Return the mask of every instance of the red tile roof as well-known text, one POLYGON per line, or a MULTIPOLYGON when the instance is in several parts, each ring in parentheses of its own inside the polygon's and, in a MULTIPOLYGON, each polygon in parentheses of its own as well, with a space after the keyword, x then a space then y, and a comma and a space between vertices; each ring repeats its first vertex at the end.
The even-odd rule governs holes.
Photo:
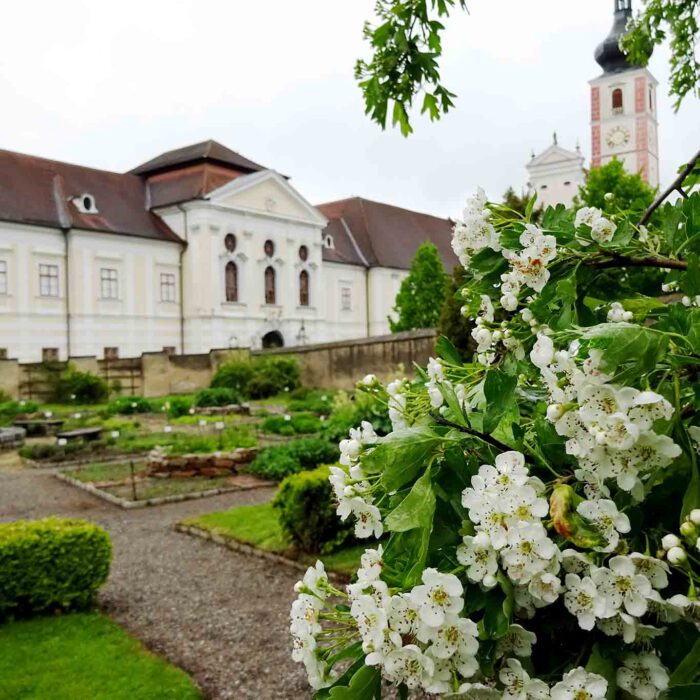
POLYGON ((430 240, 437 248, 447 271, 451 271, 458 261, 451 248, 452 224, 449 220, 358 197, 317 205, 317 207, 330 221, 323 233, 333 236, 335 249, 323 248, 324 260, 373 267, 377 266, 404 269, 408 269, 419 245, 430 240))
POLYGON ((204 161, 221 164, 225 166, 231 166, 244 173, 256 172, 269 169, 251 160, 213 140, 208 140, 203 142, 179 148, 163 153, 131 170, 131 174, 148 175, 182 166, 187 164, 200 163, 204 161))
POLYGON ((107 232, 182 243, 180 238, 159 218, 147 209, 144 180, 135 175, 115 173, 7 151, 0 149, 0 220, 60 228, 71 227, 77 229, 107 232), (71 200, 82 194, 93 195, 98 214, 82 214, 71 200))

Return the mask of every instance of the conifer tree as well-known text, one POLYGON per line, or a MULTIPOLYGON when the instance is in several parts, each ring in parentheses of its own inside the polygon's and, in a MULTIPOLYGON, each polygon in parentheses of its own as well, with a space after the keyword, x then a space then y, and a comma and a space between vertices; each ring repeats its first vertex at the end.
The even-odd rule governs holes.
POLYGON ((412 262, 408 276, 403 280, 394 307, 396 320, 389 318, 391 331, 396 332, 422 328, 432 328, 436 326, 446 296, 447 276, 435 245, 426 241, 418 249, 412 262))

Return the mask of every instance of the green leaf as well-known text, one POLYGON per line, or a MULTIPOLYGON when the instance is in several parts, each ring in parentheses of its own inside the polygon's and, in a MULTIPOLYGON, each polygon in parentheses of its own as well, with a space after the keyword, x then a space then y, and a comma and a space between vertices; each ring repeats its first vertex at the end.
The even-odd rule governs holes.
POLYGON ((508 597, 504 595, 500 589, 494 589, 487 594, 487 598, 483 620, 483 628, 488 638, 497 639, 504 636, 508 631, 510 624, 510 618, 506 613, 506 609, 509 605, 512 606, 512 601, 508 604, 508 597))
POLYGON ((379 669, 364 665, 352 676, 348 687, 336 687, 331 689, 329 697, 333 700, 372 700, 381 698, 381 677, 379 669))
POLYGON ((459 352, 450 340, 442 334, 437 341, 436 346, 436 352, 439 357, 450 364, 461 366, 463 364, 461 356, 459 352))
POLYGON ((611 656, 602 652, 598 643, 593 646, 592 651, 585 668, 588 672, 597 674, 605 678, 608 682, 608 686, 606 694, 607 700, 614 700, 617 689, 616 670, 611 656))
POLYGON ((425 467, 433 453, 440 443, 441 437, 427 427, 415 427, 404 430, 394 432, 379 441, 378 445, 368 453, 362 457, 362 467, 367 473, 372 474, 382 473, 382 483, 386 490, 391 493, 399 489, 406 484, 414 480, 425 467))
POLYGON ((700 684, 691 684, 687 685, 679 685, 670 688, 660 696, 663 700, 697 700, 700 696, 700 684))
POLYGON ((489 433, 494 431, 503 417, 513 404, 515 400, 515 390, 517 383, 517 378, 497 369, 488 372, 484 382, 484 393, 486 401, 486 409, 483 426, 484 432, 489 433))
POLYGON ((700 674, 700 638, 695 643, 693 647, 687 655, 676 668, 670 676, 670 684, 673 686, 687 684, 697 680, 700 674))
POLYGON ((687 295, 693 297, 700 294, 700 268, 698 265, 699 261, 698 254, 692 253, 687 256, 688 268, 685 274, 682 286, 687 295))
POLYGON ((385 523, 388 530, 395 532, 403 532, 417 528, 427 528, 431 526, 436 504, 435 494, 432 486, 430 469, 428 468, 421 478, 416 481, 406 498, 390 513, 386 516, 385 523))
POLYGON ((635 372, 652 371, 667 348, 668 338, 661 333, 644 326, 627 323, 603 323, 584 331, 583 338, 592 339, 592 345, 603 350, 601 361, 602 369, 609 372, 617 370, 620 365, 631 362, 635 372))

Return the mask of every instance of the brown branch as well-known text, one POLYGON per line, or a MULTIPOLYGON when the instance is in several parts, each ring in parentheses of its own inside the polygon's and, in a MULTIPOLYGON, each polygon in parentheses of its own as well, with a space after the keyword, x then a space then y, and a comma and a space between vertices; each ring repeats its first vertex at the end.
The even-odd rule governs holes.
POLYGON ((671 185, 665 191, 660 194, 645 212, 640 221, 640 225, 645 225, 653 214, 674 191, 678 191, 682 196, 687 197, 686 193, 682 189, 682 184, 687 177, 693 170, 695 166, 700 160, 700 151, 698 151, 688 163, 671 185))
POLYGON ((597 261, 595 259, 587 264, 596 269, 602 269, 632 267, 659 268, 664 268, 680 270, 687 270, 688 266, 687 262, 682 260, 653 256, 637 258, 611 253, 612 257, 610 259, 597 261))
MULTIPOLYGON (((430 413, 431 417, 440 425, 452 428, 458 431, 477 438, 493 447, 502 451, 512 451, 513 448, 487 434, 480 432, 453 422, 435 413, 430 413)), ((526 461, 530 461, 529 456, 525 456, 526 461)))

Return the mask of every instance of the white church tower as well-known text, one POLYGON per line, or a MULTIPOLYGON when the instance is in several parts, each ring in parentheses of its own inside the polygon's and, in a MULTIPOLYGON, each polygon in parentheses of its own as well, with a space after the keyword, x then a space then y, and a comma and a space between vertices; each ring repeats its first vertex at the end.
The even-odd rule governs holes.
POLYGON ((659 185, 658 128, 657 115, 656 90, 658 82, 647 68, 629 63, 619 46, 620 39, 625 33, 627 24, 632 14, 631 0, 614 0, 614 22, 610 34, 596 49, 594 57, 603 70, 603 74, 591 81, 591 123, 592 149, 591 168, 599 167, 616 158, 623 162, 627 171, 640 174, 653 188, 659 185))

